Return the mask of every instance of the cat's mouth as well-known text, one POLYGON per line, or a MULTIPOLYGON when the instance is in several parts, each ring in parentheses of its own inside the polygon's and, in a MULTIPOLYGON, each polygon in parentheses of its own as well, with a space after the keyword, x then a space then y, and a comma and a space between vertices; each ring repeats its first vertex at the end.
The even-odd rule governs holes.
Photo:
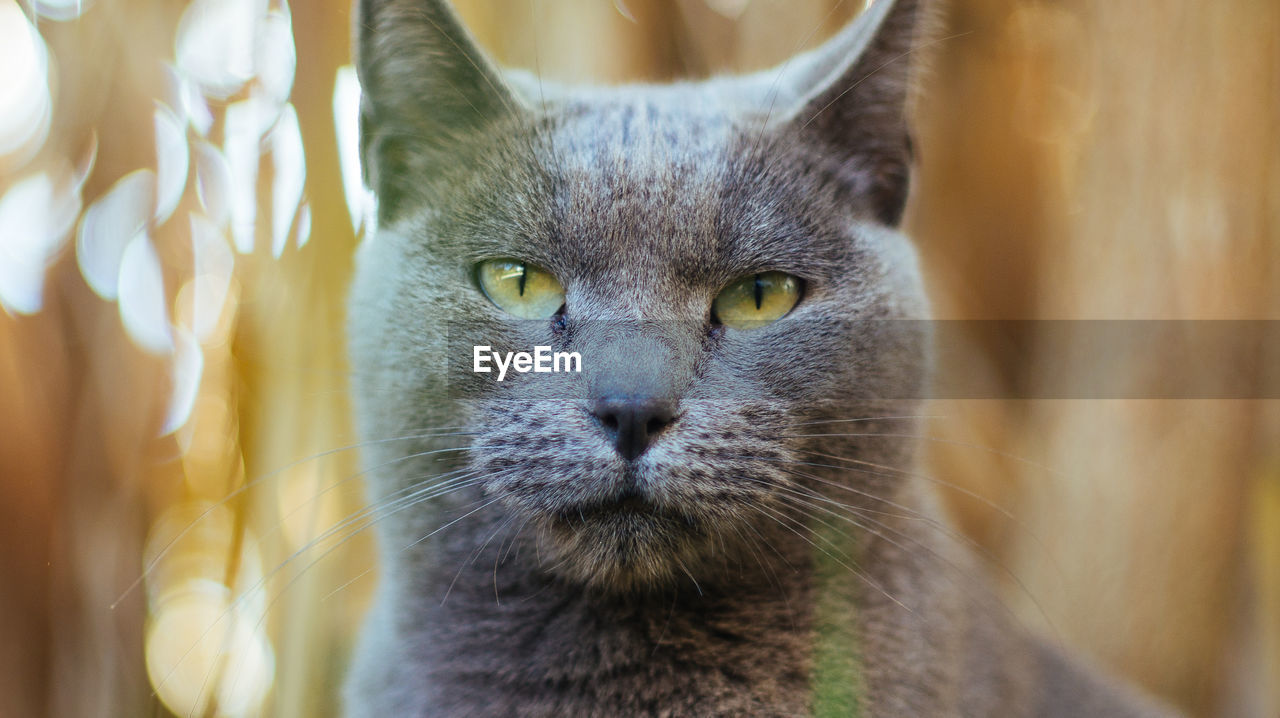
POLYGON ((679 563, 691 564, 696 545, 703 543, 705 529, 694 516, 662 505, 637 492, 625 492, 613 497, 564 508, 552 514, 544 525, 557 548, 559 570, 592 585, 631 588, 665 582, 679 563))
POLYGON ((638 494, 630 493, 613 498, 583 504, 556 512, 551 521, 553 531, 562 534, 571 533, 579 537, 584 530, 600 531, 603 537, 630 538, 665 535, 697 533, 699 523, 691 516, 660 505, 638 494))
POLYGON ((562 510, 556 517, 559 522, 578 523, 594 520, 605 520, 647 515, 659 518, 670 513, 636 491, 626 491, 614 497, 581 505, 572 509, 562 510))

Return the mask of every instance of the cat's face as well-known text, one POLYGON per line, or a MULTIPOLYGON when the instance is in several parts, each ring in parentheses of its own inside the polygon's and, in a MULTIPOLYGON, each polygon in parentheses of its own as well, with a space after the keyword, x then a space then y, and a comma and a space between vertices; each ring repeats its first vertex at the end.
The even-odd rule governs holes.
MULTIPOLYGON (((378 83, 399 70, 396 57, 375 55, 364 60, 366 160, 381 201, 381 231, 362 250, 353 298, 350 332, 362 431, 371 441, 449 425, 456 454, 427 437, 413 447, 449 455, 407 460, 405 445, 387 444, 372 452, 374 498, 388 499, 430 473, 451 469, 471 481, 474 503, 503 511, 508 526, 534 531, 545 546, 548 569, 599 586, 630 589, 696 573, 750 542, 750 534, 786 515, 787 497, 814 490, 795 466, 815 446, 805 423, 852 416, 871 398, 908 395, 920 379, 920 348, 877 333, 866 320, 923 316, 913 251, 893 229, 905 199, 908 152, 900 105, 900 78, 871 94, 853 93, 865 107, 831 109, 829 98, 847 88, 770 86, 761 78, 678 86, 581 91, 542 87, 518 76, 524 97, 502 85, 478 56, 444 66, 445 84, 416 89, 418 93, 470 91, 474 97, 428 122, 408 114, 416 99, 378 83), (526 352, 539 345, 581 354, 581 372, 555 376, 509 372, 503 382, 466 374, 478 343, 526 352), (485 285, 485 271, 494 265, 520 274, 514 306, 485 285), (826 135, 823 110, 861 124, 857 141, 826 135), (735 297, 753 312, 776 298, 775 312, 752 324, 727 320, 735 297), (551 299, 522 306, 526 283, 551 299), (772 91, 797 107, 774 110, 772 91)), ((823 66, 840 47, 798 63, 800 80, 841 68, 823 66)), ((386 532, 403 540, 433 528, 409 515, 386 532)), ((394 18, 396 4, 374 2, 366 17, 394 18)), ((886 52, 862 34, 858 56, 886 52)), ((856 54, 839 76, 860 72, 856 54)), ((376 34, 365 45, 395 44, 376 34)))

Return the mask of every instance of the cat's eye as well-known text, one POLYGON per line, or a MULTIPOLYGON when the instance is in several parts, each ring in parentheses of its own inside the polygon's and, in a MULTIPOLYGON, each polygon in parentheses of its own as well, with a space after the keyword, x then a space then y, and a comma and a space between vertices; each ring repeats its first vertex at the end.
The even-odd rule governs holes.
POLYGON ((548 271, 518 260, 506 259, 497 259, 481 262, 477 269, 478 281, 483 292, 497 307, 514 316, 523 319, 544 319, 552 317, 563 306, 565 299, 564 289, 557 279, 548 271))
POLYGON ((802 280, 783 272, 771 271, 744 276, 734 281, 717 296, 712 307, 713 315, 721 324, 734 329, 753 329, 772 323, 789 313, 799 300, 802 280))

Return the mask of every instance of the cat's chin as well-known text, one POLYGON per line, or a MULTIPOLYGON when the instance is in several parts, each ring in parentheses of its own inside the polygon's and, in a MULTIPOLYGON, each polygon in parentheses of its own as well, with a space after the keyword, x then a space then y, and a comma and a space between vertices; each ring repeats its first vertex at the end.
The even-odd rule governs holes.
POLYGON ((552 546, 555 558, 550 569, 564 579, 609 592, 651 591, 665 588, 685 580, 697 580, 692 573, 700 569, 717 532, 705 521, 685 513, 661 508, 635 496, 612 501, 558 511, 540 522, 544 536, 552 546))

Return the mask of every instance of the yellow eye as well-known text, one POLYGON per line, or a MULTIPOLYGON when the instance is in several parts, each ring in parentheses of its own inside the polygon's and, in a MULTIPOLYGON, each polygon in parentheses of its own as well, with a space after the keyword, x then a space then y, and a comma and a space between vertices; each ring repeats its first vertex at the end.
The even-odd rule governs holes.
POLYGON ((519 318, 526 319, 544 319, 553 316, 564 303, 564 290, 560 283, 547 271, 517 260, 500 259, 483 261, 478 268, 478 278, 482 291, 499 308, 519 318))
POLYGON ((723 325, 736 329, 753 329, 767 325, 786 315, 798 302, 800 291, 800 279, 782 272, 772 271, 745 276, 733 282, 716 297, 712 307, 714 315, 723 325))

